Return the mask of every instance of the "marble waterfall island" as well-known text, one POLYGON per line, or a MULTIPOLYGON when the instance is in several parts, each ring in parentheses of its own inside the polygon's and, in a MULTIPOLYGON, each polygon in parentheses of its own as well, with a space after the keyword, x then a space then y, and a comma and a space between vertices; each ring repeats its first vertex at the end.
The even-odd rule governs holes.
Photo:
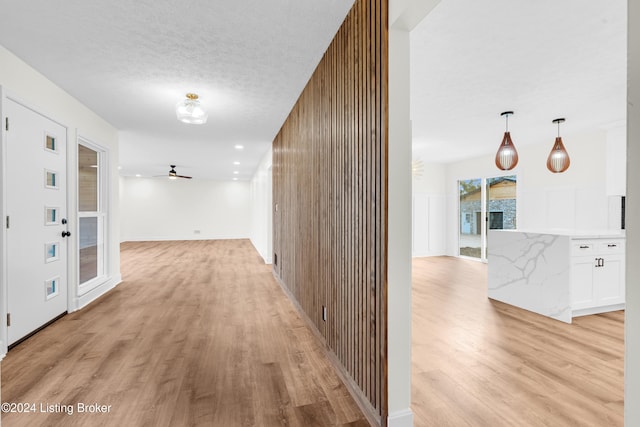
POLYGON ((624 309, 624 235, 619 232, 588 233, 570 232, 527 232, 515 230, 491 230, 489 234, 488 257, 488 297, 509 304, 568 323, 574 316, 624 309))

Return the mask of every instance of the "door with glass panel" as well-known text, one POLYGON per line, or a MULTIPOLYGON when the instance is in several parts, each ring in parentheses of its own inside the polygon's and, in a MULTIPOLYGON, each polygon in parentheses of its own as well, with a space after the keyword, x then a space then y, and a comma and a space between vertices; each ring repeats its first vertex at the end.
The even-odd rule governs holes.
POLYGON ((483 193, 482 178, 477 178, 458 181, 459 196, 459 255, 461 256, 482 259, 483 226, 482 216, 483 218, 483 193))
POLYGON ((82 295, 101 283, 104 278, 104 228, 106 217, 101 189, 104 158, 103 152, 88 141, 80 140, 78 146, 78 272, 79 294, 82 295))
POLYGON ((42 115, 10 99, 6 99, 5 104, 8 125, 4 129, 6 137, 6 187, 7 285, 7 301, 8 317, 7 321, 8 345, 15 343, 67 311, 67 246, 70 234, 67 221, 67 187, 66 178, 67 158, 66 147, 67 132, 66 128, 42 115))
POLYGON ((483 260, 487 259, 488 237, 488 231, 492 229, 516 229, 516 175, 486 178, 477 178, 458 181, 459 197, 459 255, 483 260))
POLYGON ((486 258, 489 245, 489 235, 488 230, 509 229, 516 229, 516 187, 517 181, 515 175, 487 178, 485 181, 485 192, 486 196, 485 215, 486 228, 484 250, 484 258, 486 258))

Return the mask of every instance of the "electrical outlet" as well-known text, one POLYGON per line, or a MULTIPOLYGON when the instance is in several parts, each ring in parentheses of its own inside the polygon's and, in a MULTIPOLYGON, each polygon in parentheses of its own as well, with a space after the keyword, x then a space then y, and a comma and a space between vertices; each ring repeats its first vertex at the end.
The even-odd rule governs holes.
POLYGON ((327 320, 327 307, 323 305, 322 308, 322 320, 325 321, 327 320))

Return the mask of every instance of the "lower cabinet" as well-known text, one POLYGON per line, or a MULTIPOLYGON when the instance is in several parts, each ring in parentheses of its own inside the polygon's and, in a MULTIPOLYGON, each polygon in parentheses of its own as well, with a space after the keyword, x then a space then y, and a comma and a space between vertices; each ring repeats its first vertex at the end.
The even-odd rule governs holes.
POLYGON ((625 299, 625 268, 624 241, 588 241, 574 244, 572 251, 571 264, 571 284, 572 306, 573 315, 590 314, 624 308, 625 299))

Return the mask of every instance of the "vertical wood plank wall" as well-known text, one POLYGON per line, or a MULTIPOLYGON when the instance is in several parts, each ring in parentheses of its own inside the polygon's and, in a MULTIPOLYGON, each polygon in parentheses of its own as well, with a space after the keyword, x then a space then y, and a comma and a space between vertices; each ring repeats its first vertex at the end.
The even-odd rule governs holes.
POLYGON ((357 0, 273 143, 274 257, 274 271, 322 336, 328 346, 371 407, 379 421, 386 419, 386 241, 387 219, 386 207, 387 123, 387 67, 388 49, 387 0, 357 0), (323 306, 327 308, 327 320, 322 320, 323 306))

